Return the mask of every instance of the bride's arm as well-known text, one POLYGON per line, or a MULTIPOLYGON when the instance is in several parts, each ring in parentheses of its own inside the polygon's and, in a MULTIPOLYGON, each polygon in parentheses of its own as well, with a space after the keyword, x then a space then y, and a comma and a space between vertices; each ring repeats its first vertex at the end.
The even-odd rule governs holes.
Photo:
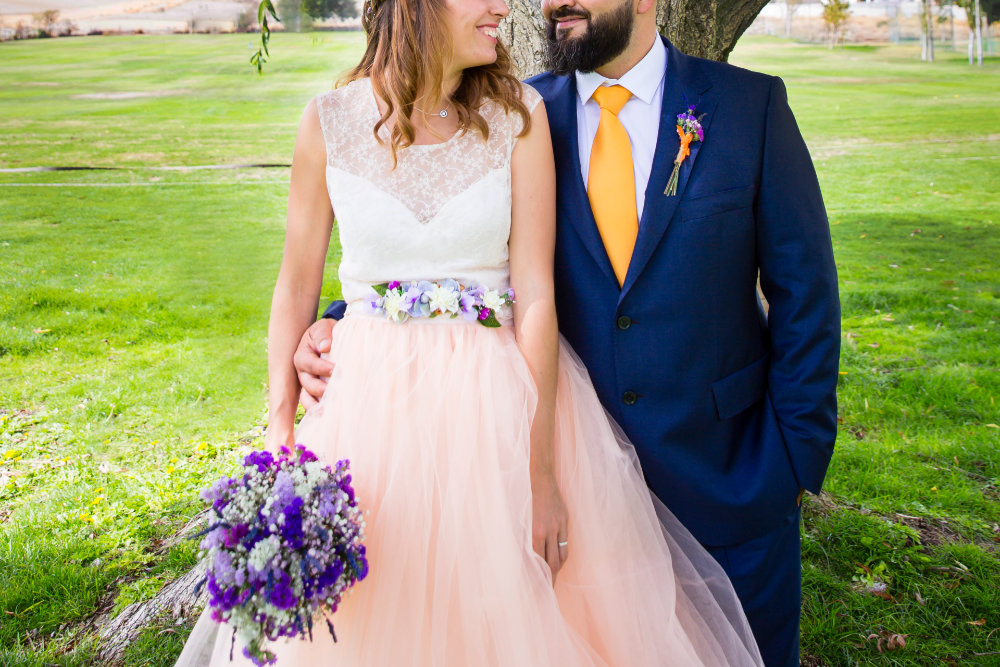
POLYGON ((282 445, 291 445, 300 386, 293 363, 293 355, 304 331, 315 321, 322 281, 323 269, 333 223, 333 214, 325 185, 326 149, 314 99, 306 107, 301 120, 293 154, 283 257, 272 301, 268 333, 269 414, 266 447, 274 452, 282 445))
POLYGON ((512 192, 512 223, 510 239, 511 284, 515 291, 514 322, 516 339, 529 367, 538 391, 538 403, 531 429, 530 471, 533 500, 533 547, 548 562, 554 577, 568 552, 557 544, 567 539, 567 514, 556 483, 553 456, 555 398, 557 379, 558 333, 554 298, 553 271, 555 236, 555 174, 552 147, 544 104, 539 103, 533 112, 530 132, 518 140, 513 152, 511 166, 512 192))

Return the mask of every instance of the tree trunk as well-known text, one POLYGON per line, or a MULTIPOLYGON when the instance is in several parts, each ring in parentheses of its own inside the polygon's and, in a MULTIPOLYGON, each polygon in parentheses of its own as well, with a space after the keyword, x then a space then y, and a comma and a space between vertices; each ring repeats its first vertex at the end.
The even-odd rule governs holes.
POLYGON ((717 61, 726 61, 739 39, 767 3, 767 0, 718 0, 708 3, 703 0, 658 0, 657 21, 661 34, 665 36, 684 53, 717 61))
POLYGON ((952 51, 958 50, 957 49, 955 28, 954 17, 954 2, 949 3, 949 16, 950 38, 951 47, 952 51))
POLYGON ((927 59, 930 63, 934 61, 934 38, 933 29, 934 17, 933 4, 932 0, 926 0, 927 9, 926 14, 927 48, 927 59))
POLYGON ((547 60, 544 21, 540 9, 540 3, 536 0, 513 0, 509 3, 510 11, 509 16, 503 21, 499 29, 500 37, 510 50, 514 65, 515 75, 523 79, 547 70, 547 60))
POLYGON ((921 32, 920 34, 921 54, 920 59, 924 61, 928 60, 927 31, 928 20, 927 19, 927 0, 920 0, 919 11, 920 28, 921 32))
POLYGON ((980 0, 975 0, 975 14, 976 36, 976 43, 977 63, 980 67, 982 65, 983 51, 983 36, 980 0))
POLYGON ((198 618, 193 612, 204 606, 206 599, 206 591, 204 585, 197 596, 193 592, 194 587, 205 574, 204 564, 199 564, 189 572, 165 585, 153 598, 129 605, 119 615, 103 626, 100 633, 101 645, 98 654, 101 665, 118 665, 125 650, 140 634, 142 630, 158 619, 161 615, 169 613, 172 618, 184 620, 188 617, 198 618))
MULTIPOLYGON (((767 3, 767 0, 720 0, 710 3, 699 0, 658 0, 657 21, 659 31, 684 53, 714 60, 726 61, 737 41, 767 3)), ((501 27, 500 32, 514 59, 516 74, 523 79, 546 70, 546 55, 544 22, 537 0, 511 0, 510 14, 501 27)))
MULTIPOLYGON (((206 587, 202 586, 197 596, 194 592, 194 587, 205 574, 204 564, 200 563, 187 573, 163 586, 153 598, 128 605, 118 616, 111 618, 102 615, 92 619, 94 626, 100 629, 100 647, 98 651, 99 665, 118 665, 126 648, 148 626, 167 613, 179 624, 205 604, 207 595, 206 587)), ((170 540, 160 548, 164 550, 199 532, 207 523, 210 514, 207 508, 196 515, 170 540)))

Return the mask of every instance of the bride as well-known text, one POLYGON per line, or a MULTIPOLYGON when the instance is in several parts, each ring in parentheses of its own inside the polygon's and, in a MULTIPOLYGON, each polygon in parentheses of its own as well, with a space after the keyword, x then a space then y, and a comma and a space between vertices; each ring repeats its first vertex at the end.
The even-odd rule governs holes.
MULTIPOLYGON (((340 87, 315 97, 305 108, 294 149, 283 259, 272 304, 269 332, 269 449, 300 442, 329 462, 349 458, 359 501, 367 510, 369 575, 352 590, 333 617, 339 641, 317 632, 312 640, 281 641, 271 645, 282 665, 519 665, 756 665, 761 659, 736 597, 722 570, 646 488, 633 448, 602 408, 581 362, 558 334, 554 303, 555 175, 545 107, 537 93, 510 74, 508 53, 496 38, 498 23, 509 12, 503 0, 365 0, 363 19, 369 42, 362 60, 340 87), (338 274, 349 309, 333 333, 331 360, 336 365, 321 401, 294 427, 299 387, 292 359, 298 339, 315 318, 334 214, 343 255, 338 274), (515 303, 505 307, 503 297, 512 287, 515 303)), ((229 627, 217 625, 203 613, 177 665, 222 665, 245 661, 229 627)))

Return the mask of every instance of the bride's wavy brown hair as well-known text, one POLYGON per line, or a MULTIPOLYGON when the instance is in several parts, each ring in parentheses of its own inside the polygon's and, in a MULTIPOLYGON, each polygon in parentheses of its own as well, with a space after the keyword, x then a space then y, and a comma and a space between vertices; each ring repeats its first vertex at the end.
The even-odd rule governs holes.
MULTIPOLYGON (((386 103, 386 110, 373 128, 376 139, 384 143, 378 132, 398 110, 390 135, 389 144, 395 166, 399 149, 412 145, 416 134, 411 119, 418 90, 441 90, 444 79, 444 69, 452 53, 452 39, 446 27, 446 8, 444 0, 364 0, 362 23, 367 35, 367 47, 362 60, 339 81, 338 86, 369 76, 375 93, 386 103)), ((459 117, 460 132, 479 131, 485 139, 489 136, 489 125, 478 111, 485 100, 498 102, 507 113, 516 112, 523 120, 521 136, 530 128, 530 114, 521 97, 521 84, 511 72, 511 58, 505 46, 497 42, 497 60, 491 64, 465 69, 460 84, 450 100, 459 117)))

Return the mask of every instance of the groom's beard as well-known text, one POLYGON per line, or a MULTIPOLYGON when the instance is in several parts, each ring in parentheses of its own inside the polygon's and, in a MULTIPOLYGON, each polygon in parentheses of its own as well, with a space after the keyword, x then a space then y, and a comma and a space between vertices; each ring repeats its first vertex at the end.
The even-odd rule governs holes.
POLYGON ((594 20, 590 13, 578 8, 562 7, 553 11, 548 22, 546 31, 550 70, 559 75, 569 74, 575 71, 590 72, 604 65, 622 53, 628 45, 633 28, 634 18, 633 3, 629 0, 624 0, 618 9, 594 20), (580 38, 558 37, 556 18, 580 17, 587 20, 586 32, 580 38))

